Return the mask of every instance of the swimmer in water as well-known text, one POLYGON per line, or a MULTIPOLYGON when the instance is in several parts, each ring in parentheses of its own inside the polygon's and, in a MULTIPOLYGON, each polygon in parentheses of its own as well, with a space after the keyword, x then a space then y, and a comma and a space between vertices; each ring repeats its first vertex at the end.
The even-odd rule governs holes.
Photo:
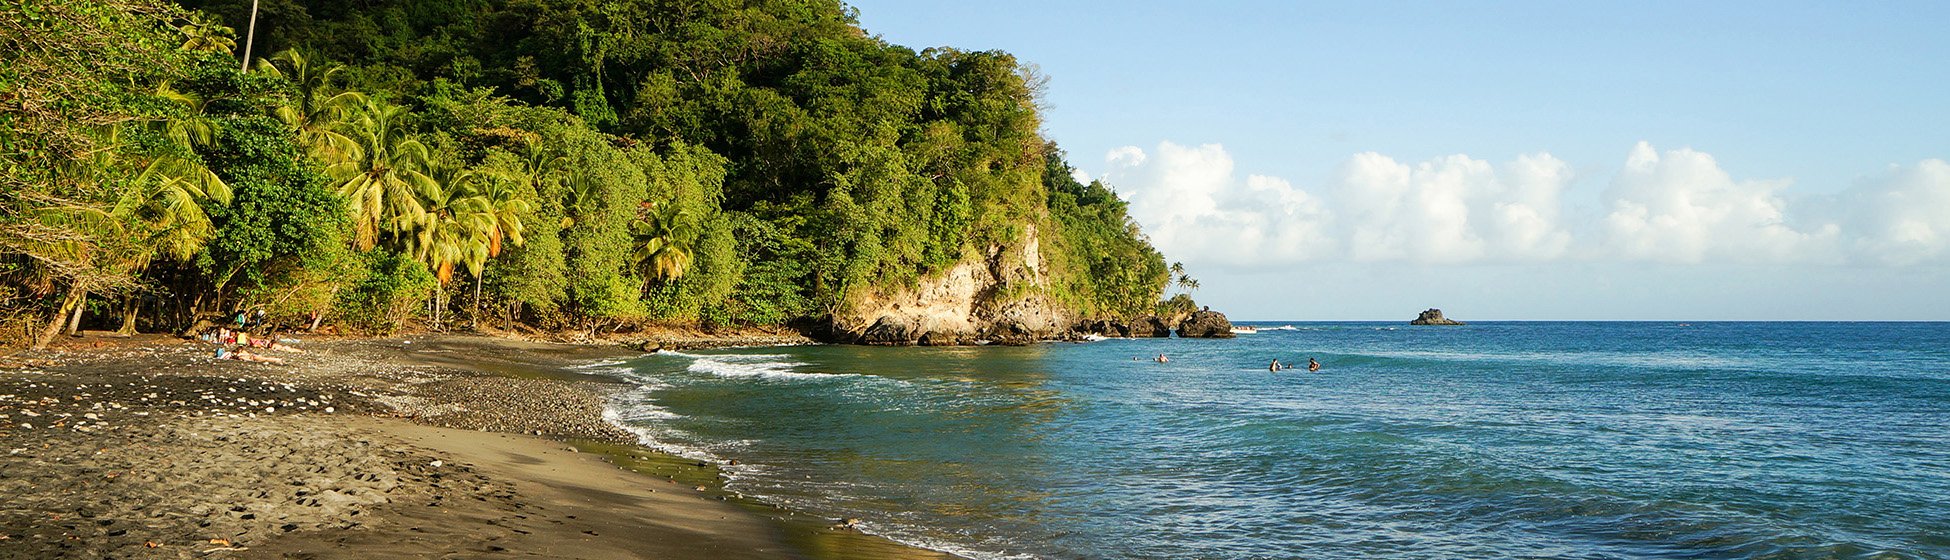
POLYGON ((1277 371, 1283 368, 1281 363, 1276 359, 1271 362, 1269 366, 1269 371, 1277 371))
POLYGON ((1170 360, 1163 354, 1159 354, 1155 359, 1156 362, 1161 363, 1166 363, 1170 360))
POLYGON ((1309 358, 1308 371, 1317 371, 1322 367, 1318 362, 1311 358, 1309 358))

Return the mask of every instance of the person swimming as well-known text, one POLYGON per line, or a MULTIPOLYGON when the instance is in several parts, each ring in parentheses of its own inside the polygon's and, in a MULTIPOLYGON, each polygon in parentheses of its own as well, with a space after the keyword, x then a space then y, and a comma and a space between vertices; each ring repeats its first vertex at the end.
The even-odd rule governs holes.
POLYGON ((1166 363, 1170 361, 1165 355, 1161 353, 1156 357, 1154 361, 1161 363, 1166 363))
POLYGON ((1271 362, 1269 366, 1269 371, 1277 371, 1282 369, 1282 364, 1276 359, 1271 362))
POLYGON ((1309 358, 1308 371, 1317 371, 1322 367, 1318 362, 1311 358, 1309 358))

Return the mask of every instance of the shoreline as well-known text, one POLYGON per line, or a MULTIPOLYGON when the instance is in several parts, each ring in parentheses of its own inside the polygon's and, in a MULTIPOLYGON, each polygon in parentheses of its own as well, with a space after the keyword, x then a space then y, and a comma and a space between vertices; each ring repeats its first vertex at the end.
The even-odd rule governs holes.
MULTIPOLYGON (((0 509, 0 556, 48 558, 384 557, 521 555, 542 558, 959 558, 832 525, 835 521, 771 506, 724 491, 716 466, 638 446, 637 436, 604 420, 602 394, 625 381, 569 368, 578 364, 644 355, 628 349, 461 335, 315 340, 300 344, 305 353, 266 352, 289 360, 286 366, 213 359, 213 345, 158 335, 108 338, 98 333, 50 350, 0 358, 0 490, 11 497, 0 509)), ((750 345, 745 336, 717 340, 694 338, 685 347, 750 345)))

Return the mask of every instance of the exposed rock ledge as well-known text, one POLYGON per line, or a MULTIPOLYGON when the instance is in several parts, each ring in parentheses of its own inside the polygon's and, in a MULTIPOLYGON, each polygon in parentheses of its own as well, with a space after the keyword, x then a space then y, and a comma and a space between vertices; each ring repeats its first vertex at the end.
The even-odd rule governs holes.
POLYGON ((1448 319, 1444 317, 1440 309, 1429 309, 1420 313, 1418 317, 1410 322, 1411 325, 1467 325, 1465 323, 1448 319))
POLYGON ((1052 302, 1045 291, 1048 281, 1035 228, 1029 227, 1021 246, 992 246, 981 256, 966 259, 946 270, 922 279, 916 287, 887 293, 869 290, 856 296, 845 312, 800 322, 795 326, 813 340, 832 343, 900 346, 907 345, 1025 344, 1047 339, 1072 337, 1070 311, 1052 302))
POLYGON ((1206 309, 1191 313, 1178 327, 1178 336, 1186 338, 1232 338, 1236 336, 1232 331, 1232 325, 1224 314, 1206 309))

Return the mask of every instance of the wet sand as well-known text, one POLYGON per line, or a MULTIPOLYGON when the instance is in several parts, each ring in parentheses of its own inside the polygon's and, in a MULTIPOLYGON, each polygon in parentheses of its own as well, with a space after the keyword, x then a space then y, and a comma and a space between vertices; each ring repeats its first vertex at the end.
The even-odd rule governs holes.
MULTIPOLYGON (((266 352, 290 360, 286 366, 215 360, 209 344, 152 337, 135 339, 81 339, 60 350, 0 358, 0 538, 0 558, 674 558, 943 557, 837 528, 813 525, 804 514, 758 515, 762 505, 727 497, 704 464, 689 468, 689 476, 655 477, 627 470, 653 458, 627 432, 601 421, 601 393, 623 387, 616 381, 566 368, 582 361, 638 355, 618 348, 560 345, 471 337, 307 341, 303 354, 266 352), (863 554, 804 551, 808 544, 862 549, 863 554), (604 448, 608 454, 578 452, 576 446, 604 448)), ((675 470, 682 460, 664 456, 651 463, 675 470)))

